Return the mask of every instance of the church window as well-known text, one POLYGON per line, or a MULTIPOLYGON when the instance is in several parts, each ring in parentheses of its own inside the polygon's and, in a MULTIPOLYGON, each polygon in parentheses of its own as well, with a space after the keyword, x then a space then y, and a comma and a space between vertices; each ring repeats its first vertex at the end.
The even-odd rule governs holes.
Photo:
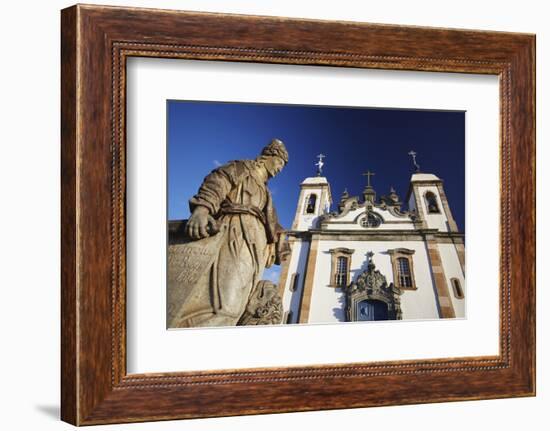
POLYGON ((439 207, 436 195, 432 192, 427 192, 425 195, 426 203, 428 211, 428 213, 440 213, 439 207))
POLYGON ((299 278, 299 274, 297 273, 293 273, 293 274, 291 277, 289 288, 290 291, 293 292, 297 290, 299 278))
POLYGON ((292 310, 288 310, 290 311, 285 312, 283 318, 283 323, 286 324, 291 324, 292 322, 293 315, 292 310))
POLYGON ((340 287, 344 287, 347 285, 348 269, 348 258, 343 256, 339 256, 337 260, 337 265, 335 277, 335 285, 340 287))
POLYGON ((417 288, 415 282, 413 262, 413 255, 416 251, 403 248, 397 248, 399 249, 387 250, 391 257, 394 277, 394 283, 398 288, 406 290, 416 290, 417 288))
POLYGON ((412 287, 412 280, 410 267, 408 258, 403 257, 397 258, 398 269, 399 285, 404 287, 408 287, 408 288, 412 287))
POLYGON ((346 287, 350 282, 350 275, 351 257, 354 251, 354 250, 346 248, 339 248, 328 250, 331 254, 331 264, 330 287, 346 287))
POLYGON ((317 196, 316 194, 310 194, 308 198, 307 197, 305 212, 307 214, 313 214, 315 211, 317 196))
POLYGON ((464 293, 461 285, 459 280, 456 278, 452 278, 451 281, 452 286, 455 297, 459 299, 463 299, 464 297, 464 293))

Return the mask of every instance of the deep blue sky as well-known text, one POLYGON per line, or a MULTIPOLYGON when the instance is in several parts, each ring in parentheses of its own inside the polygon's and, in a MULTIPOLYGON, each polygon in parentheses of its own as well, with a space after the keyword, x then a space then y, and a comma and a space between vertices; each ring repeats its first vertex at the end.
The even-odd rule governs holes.
POLYGON ((361 194, 366 180, 361 174, 369 169, 377 174, 371 179, 378 196, 388 193, 390 186, 395 188, 401 199, 405 199, 413 166, 408 153, 412 148, 416 151, 422 172, 434 174, 442 178, 451 209, 460 229, 464 231, 465 181, 465 112, 431 111, 289 105, 168 101, 168 216, 170 220, 189 218, 188 200, 197 190, 205 176, 218 165, 230 160, 255 158, 266 143, 275 137, 283 140, 290 154, 290 161, 280 174, 269 183, 281 224, 288 229, 292 223, 299 193, 299 185, 304 178, 315 175, 316 154, 326 154, 324 173, 331 185, 334 210, 345 187, 353 195, 361 194))

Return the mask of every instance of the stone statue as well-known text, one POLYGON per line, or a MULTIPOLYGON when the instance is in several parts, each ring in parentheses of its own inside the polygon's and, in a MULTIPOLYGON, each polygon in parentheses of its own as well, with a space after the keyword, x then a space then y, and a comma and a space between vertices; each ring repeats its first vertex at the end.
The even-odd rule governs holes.
POLYGON ((283 228, 279 225, 267 181, 281 171, 288 161, 288 153, 282 141, 273 139, 255 160, 242 160, 232 161, 214 170, 205 178, 196 195, 190 199, 191 218, 179 227, 179 235, 170 235, 168 255, 168 327, 234 326, 240 324, 281 323, 282 308, 275 289, 260 278, 265 268, 275 264, 280 264, 288 252, 283 228), (265 310, 271 310, 268 317, 265 310), (263 302, 264 293, 268 295, 263 302))
POLYGON ((255 325, 276 324, 281 323, 283 316, 282 300, 278 294, 277 286, 272 282, 265 280, 260 280, 253 291, 245 311, 238 322, 239 325, 255 325))

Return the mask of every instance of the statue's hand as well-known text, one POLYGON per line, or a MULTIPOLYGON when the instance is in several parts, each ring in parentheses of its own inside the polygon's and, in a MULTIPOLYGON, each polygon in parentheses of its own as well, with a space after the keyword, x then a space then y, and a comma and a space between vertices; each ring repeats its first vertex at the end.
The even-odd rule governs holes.
POLYGON ((195 240, 208 237, 209 235, 208 229, 209 223, 211 227, 210 233, 217 233, 217 228, 216 221, 210 216, 207 208, 201 206, 197 206, 188 221, 187 226, 187 233, 190 238, 195 240))

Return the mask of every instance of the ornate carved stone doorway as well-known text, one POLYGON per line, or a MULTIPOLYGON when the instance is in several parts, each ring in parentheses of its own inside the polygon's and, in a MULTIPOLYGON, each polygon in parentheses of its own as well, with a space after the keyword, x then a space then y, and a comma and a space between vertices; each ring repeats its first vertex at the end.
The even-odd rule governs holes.
POLYGON ((346 291, 346 316, 348 321, 400 320, 402 317, 402 313, 400 305, 400 299, 401 291, 392 283, 388 285, 386 277, 377 270, 372 259, 373 254, 369 252, 367 256, 368 261, 366 270, 358 276, 357 280, 349 285, 346 291))

